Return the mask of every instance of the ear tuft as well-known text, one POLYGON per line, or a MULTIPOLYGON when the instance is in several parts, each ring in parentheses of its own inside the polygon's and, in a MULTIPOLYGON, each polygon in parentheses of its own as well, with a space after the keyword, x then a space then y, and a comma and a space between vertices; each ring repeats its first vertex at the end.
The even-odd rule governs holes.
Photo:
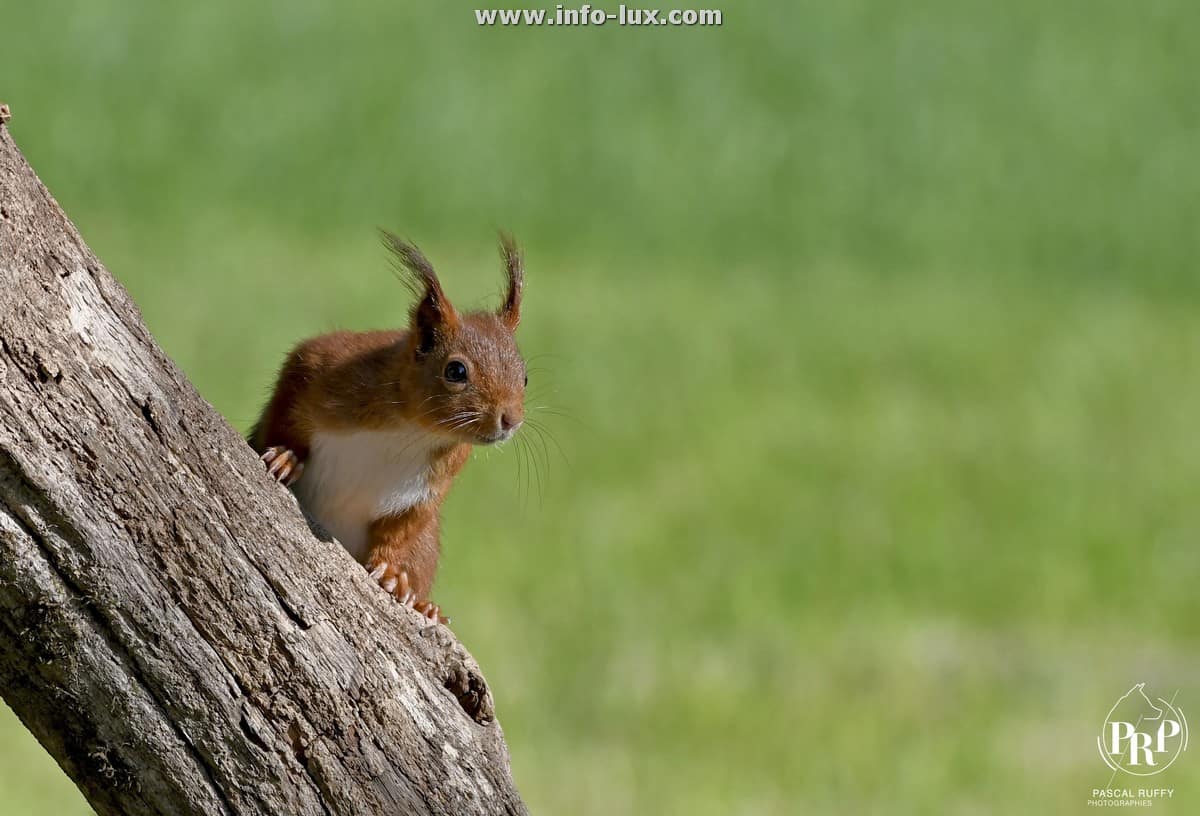
POLYGON ((500 250, 507 278, 507 289, 505 299, 497 314, 510 331, 516 331, 520 321, 520 311, 524 282, 524 260, 522 252, 511 234, 500 232, 500 250))
POLYGON ((446 296, 432 265, 415 245, 400 238, 390 231, 379 229, 384 246, 393 254, 398 278, 419 298, 411 311, 411 323, 417 338, 416 350, 420 354, 429 353, 439 340, 459 326, 459 315, 446 296))

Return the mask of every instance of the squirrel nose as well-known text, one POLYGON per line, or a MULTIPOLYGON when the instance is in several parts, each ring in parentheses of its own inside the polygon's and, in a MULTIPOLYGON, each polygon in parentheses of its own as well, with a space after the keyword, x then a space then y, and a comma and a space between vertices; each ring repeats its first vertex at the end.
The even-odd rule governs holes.
POLYGON ((522 420, 521 414, 505 411, 501 417, 500 422, 502 430, 507 431, 512 430, 521 424, 522 420))

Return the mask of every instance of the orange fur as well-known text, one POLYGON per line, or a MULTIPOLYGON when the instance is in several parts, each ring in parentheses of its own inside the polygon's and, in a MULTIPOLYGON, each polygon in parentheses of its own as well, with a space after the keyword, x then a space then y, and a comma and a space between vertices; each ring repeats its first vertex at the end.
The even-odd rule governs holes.
MULTIPOLYGON (((250 435, 250 443, 261 453, 277 445, 291 450, 301 462, 318 455, 314 449, 315 435, 337 439, 339 434, 363 431, 417 433, 426 439, 427 461, 424 476, 428 487, 421 500, 397 512, 381 514, 368 520, 366 566, 381 573, 377 576, 384 587, 397 585, 392 579, 404 572, 418 601, 424 602, 432 585, 439 555, 439 509, 454 479, 465 464, 471 444, 486 444, 510 437, 523 420, 526 370, 512 334, 519 323, 524 270, 520 251, 510 237, 501 238, 508 287, 504 303, 497 312, 458 313, 446 297, 431 265, 416 248, 385 232, 385 243, 393 251, 418 299, 411 312, 410 326, 403 330, 329 333, 302 342, 286 357, 268 404, 250 435), (452 381, 446 366, 460 363, 466 372, 466 382, 452 381)), ((308 475, 320 463, 309 461, 308 475)))

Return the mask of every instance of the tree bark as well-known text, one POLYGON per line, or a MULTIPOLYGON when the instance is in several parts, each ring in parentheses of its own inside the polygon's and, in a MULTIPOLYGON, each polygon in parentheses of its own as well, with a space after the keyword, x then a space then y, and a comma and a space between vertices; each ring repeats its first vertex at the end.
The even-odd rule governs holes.
POLYGON ((269 479, 250 447, 200 395, 156 344, 126 292, 101 265, 24 159, 0 121, 0 692, 100 814, 518 814, 526 812, 511 779, 507 751, 489 692, 476 663, 445 626, 429 624, 380 590, 339 545, 315 538, 290 493, 269 479))

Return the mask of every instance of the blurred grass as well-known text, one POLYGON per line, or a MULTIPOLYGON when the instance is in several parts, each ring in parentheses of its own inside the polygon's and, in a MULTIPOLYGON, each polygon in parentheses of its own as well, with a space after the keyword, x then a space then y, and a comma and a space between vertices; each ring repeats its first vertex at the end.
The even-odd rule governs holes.
MULTIPOLYGON (((536 813, 1081 813, 1090 790, 1108 781, 1093 744, 1105 711, 1135 681, 1198 701, 1200 321, 1197 7, 1183 3, 769 3, 725 8, 726 25, 714 30, 478 30, 468 4, 219 2, 182 8, 105 1, 0 7, 0 97, 14 107, 13 135, 97 252, 132 292, 157 338, 239 429, 252 422, 283 352, 298 338, 332 328, 395 325, 407 307, 371 234, 375 224, 399 227, 427 248, 456 299, 477 304, 499 289, 490 231, 513 228, 529 250, 530 280, 522 343, 534 366, 532 403, 567 413, 543 415, 564 453, 548 448, 539 487, 510 450, 478 454, 448 504, 438 595, 495 687, 519 785, 536 813)), ((68 784, 12 718, 0 722, 0 814, 87 812, 68 784)), ((1154 812, 1192 812, 1200 801, 1200 768, 1187 754, 1159 780, 1177 793, 1154 812)))

